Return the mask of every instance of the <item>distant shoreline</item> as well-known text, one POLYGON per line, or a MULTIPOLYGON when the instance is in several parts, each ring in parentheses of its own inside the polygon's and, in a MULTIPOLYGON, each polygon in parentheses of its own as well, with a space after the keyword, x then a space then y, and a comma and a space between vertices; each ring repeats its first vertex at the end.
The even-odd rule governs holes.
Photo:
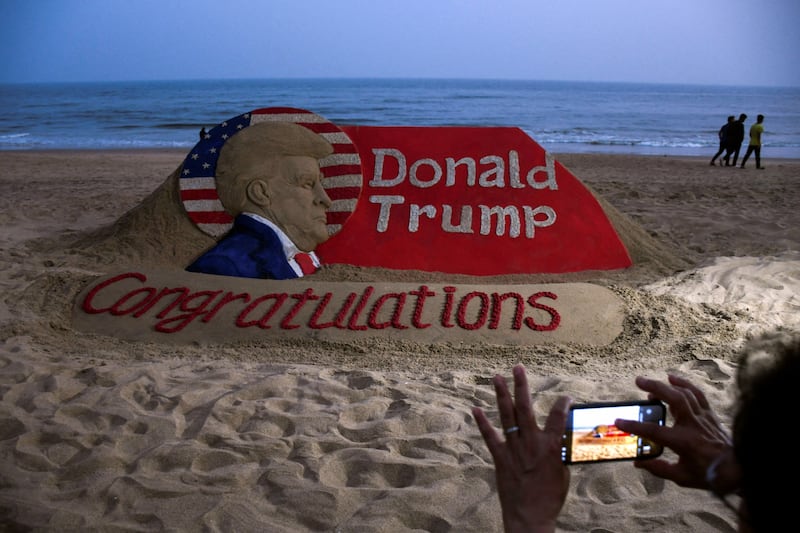
MULTIPOLYGON (((148 148, 137 147, 125 148, 113 147, 115 148, 38 148, 16 149, 0 149, 0 154, 29 154, 33 156, 37 155, 60 154, 71 154, 75 155, 82 154, 90 155, 113 154, 127 155, 137 154, 144 155, 151 154, 174 155, 181 160, 187 155, 190 149, 168 148, 160 148, 156 147, 148 148)), ((621 152, 616 153, 602 152, 573 152, 551 151, 557 160, 564 158, 611 158, 615 160, 629 158, 636 158, 709 161, 712 154, 701 155, 697 154, 637 154, 621 152)), ((770 156, 765 148, 762 158, 765 165, 770 161, 779 161, 796 163, 800 162, 800 157, 786 157, 770 156)), ((740 161, 743 154, 743 151, 740 155, 740 161)))

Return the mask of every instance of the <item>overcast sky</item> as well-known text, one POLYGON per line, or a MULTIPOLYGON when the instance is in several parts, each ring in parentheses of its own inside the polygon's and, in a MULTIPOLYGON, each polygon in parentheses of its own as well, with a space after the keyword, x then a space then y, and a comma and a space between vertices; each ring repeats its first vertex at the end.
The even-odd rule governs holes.
POLYGON ((800 86, 800 0, 321 0, 0 0, 0 82, 85 81, 239 78, 326 77, 477 78, 800 86))

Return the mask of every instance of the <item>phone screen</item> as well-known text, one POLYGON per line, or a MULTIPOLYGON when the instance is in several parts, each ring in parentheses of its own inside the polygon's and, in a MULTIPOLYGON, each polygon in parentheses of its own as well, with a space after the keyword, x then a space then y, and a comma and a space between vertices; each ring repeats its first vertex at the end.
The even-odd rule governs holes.
POLYGON ((663 448, 654 442, 620 430, 613 424, 617 418, 650 422, 664 425, 666 417, 666 406, 658 400, 608 402, 573 405, 570 410, 565 433, 562 440, 562 461, 567 464, 640 459, 657 457, 663 452, 663 448))

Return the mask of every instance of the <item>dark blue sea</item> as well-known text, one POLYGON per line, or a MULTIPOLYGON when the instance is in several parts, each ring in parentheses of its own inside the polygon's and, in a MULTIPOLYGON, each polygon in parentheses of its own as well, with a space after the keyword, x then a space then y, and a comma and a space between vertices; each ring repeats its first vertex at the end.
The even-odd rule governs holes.
POLYGON ((519 126, 547 150, 557 153, 585 152, 669 155, 713 155, 718 144, 717 131, 728 115, 748 114, 747 129, 759 113, 766 116, 763 157, 800 157, 800 88, 781 88, 506 80, 392 79, 270 79, 262 80, 214 80, 0 85, 0 150, 81 149, 192 148, 202 125, 209 128, 244 112, 263 107, 286 106, 309 110, 339 124, 433 126, 438 125, 519 126))

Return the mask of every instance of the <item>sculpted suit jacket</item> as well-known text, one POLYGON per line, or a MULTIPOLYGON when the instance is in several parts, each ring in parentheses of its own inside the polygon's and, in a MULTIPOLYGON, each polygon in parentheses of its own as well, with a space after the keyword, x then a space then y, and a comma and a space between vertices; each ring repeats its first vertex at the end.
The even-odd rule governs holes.
POLYGON ((288 260, 280 237, 270 225, 245 214, 239 214, 235 219, 232 229, 213 247, 198 258, 186 268, 186 271, 211 274, 262 279, 290 279, 300 277, 288 260))

